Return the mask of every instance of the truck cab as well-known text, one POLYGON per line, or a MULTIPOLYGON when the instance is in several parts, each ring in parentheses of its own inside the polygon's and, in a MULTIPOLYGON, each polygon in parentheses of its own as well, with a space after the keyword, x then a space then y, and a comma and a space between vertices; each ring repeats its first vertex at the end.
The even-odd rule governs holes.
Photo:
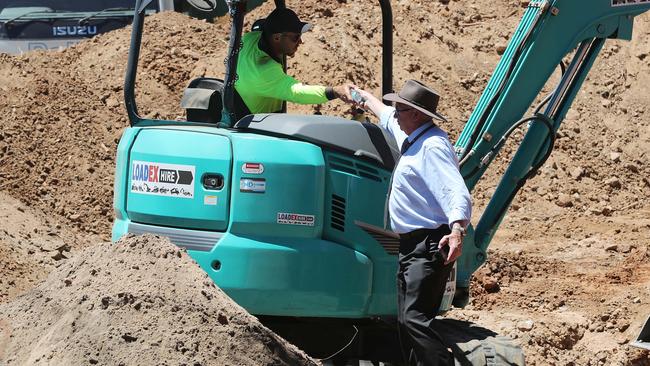
MULTIPOLYGON (((77 43, 82 40, 123 27, 131 23, 133 11, 133 2, 124 0, 114 1, 55 1, 33 0, 23 1, 1 0, 0 5, 0 52, 12 54, 20 54, 35 50, 49 50, 66 48, 77 43)), ((146 9, 147 14, 168 10, 174 10, 174 0, 159 0, 149 4, 146 9)))

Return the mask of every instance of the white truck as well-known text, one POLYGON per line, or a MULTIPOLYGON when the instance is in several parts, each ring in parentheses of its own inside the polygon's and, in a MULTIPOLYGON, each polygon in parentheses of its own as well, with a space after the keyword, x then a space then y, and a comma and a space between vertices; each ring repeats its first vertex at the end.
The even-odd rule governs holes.
MULTIPOLYGON (((131 23, 133 18, 135 1, 129 0, 0 0, 0 53, 19 54, 34 50, 61 49, 75 44, 84 39, 123 27, 131 23)), ((174 0, 156 0, 150 2, 146 7, 148 13, 170 10, 182 10, 182 1, 174 0)))

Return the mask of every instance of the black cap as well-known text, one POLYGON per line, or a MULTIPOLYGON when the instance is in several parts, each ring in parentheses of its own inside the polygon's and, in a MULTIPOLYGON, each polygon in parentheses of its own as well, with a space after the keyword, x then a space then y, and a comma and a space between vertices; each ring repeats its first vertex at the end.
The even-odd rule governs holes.
POLYGON ((252 24, 251 31, 261 31, 263 30, 263 26, 265 22, 266 19, 258 19, 252 24))
POLYGON ((308 23, 300 21, 296 13, 290 9, 286 8, 277 8, 269 14, 263 24, 263 32, 268 35, 278 33, 290 32, 295 33, 304 33, 311 29, 312 25, 308 23))

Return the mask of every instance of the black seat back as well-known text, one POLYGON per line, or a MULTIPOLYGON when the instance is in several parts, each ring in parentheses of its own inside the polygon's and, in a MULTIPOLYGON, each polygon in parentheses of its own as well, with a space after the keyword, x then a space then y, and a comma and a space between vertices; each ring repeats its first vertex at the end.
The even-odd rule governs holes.
POLYGON ((214 78, 198 78, 192 80, 184 92, 181 102, 181 107, 186 110, 187 120, 193 122, 198 122, 217 123, 221 121, 223 105, 222 99, 224 84, 223 80, 214 78))

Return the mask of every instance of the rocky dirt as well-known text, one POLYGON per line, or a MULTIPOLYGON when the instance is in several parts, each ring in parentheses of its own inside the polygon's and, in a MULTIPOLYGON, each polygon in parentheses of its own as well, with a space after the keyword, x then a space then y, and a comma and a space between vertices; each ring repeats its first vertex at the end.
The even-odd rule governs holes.
MULTIPOLYGON (((650 354, 627 347, 650 312, 650 170, 650 64, 650 17, 646 14, 636 18, 633 41, 608 40, 560 130, 554 152, 539 173, 519 193, 493 241, 489 262, 477 272, 469 307, 449 313, 451 317, 470 320, 517 339, 524 348, 529 365, 650 365, 650 354)), ((97 37, 61 52, 28 54, 21 56, 0 55, 0 238, 0 301, 3 309, 19 309, 24 298, 15 297, 37 286, 37 294, 48 273, 70 265, 70 256, 109 238, 112 215, 112 191, 115 151, 122 129, 128 125, 122 94, 130 28, 97 37)), ((452 121, 445 127, 455 139, 459 134, 517 24, 527 2, 518 0, 438 1, 401 0, 392 2, 395 21, 395 88, 408 78, 420 79, 439 90, 443 96, 441 109, 452 121)), ((338 84, 348 80, 379 94, 381 45, 380 13, 375 1, 297 1, 293 9, 316 25, 290 63, 288 72, 309 83, 338 84)), ((154 16, 147 20, 137 88, 141 116, 176 119, 184 116, 179 104, 183 89, 194 76, 223 76, 228 18, 212 24, 169 13, 154 16)), ((518 139, 514 137, 474 191, 476 223, 518 139)), ((290 106, 290 112, 349 115, 349 107, 338 101, 321 106, 290 106)), ((267 3, 247 17, 247 26, 271 10, 267 3)), ((113 337, 119 341, 119 327, 113 337)))

